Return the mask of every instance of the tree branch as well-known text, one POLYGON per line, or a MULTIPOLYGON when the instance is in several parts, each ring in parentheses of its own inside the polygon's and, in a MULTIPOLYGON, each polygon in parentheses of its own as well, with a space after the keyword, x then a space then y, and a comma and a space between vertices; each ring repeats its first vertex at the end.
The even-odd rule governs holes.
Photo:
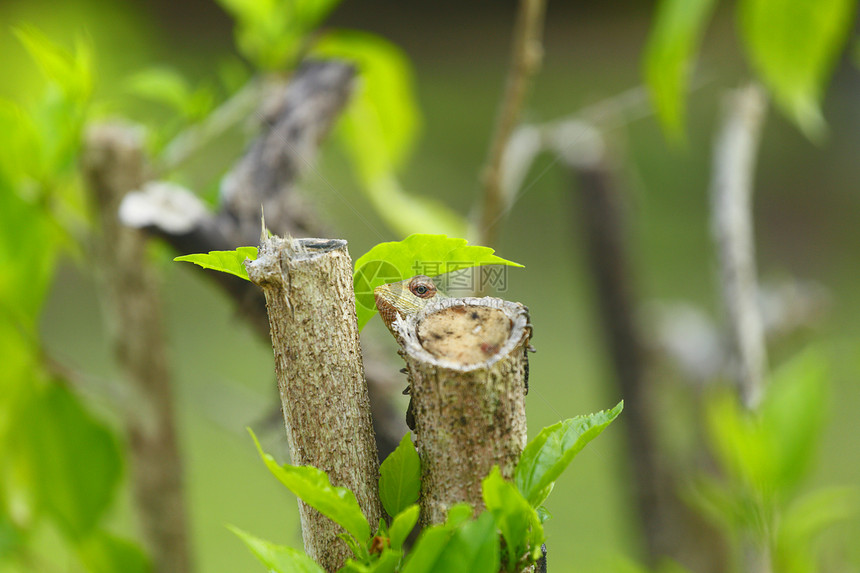
POLYGON ((756 408, 763 395, 764 376, 767 366, 764 329, 759 307, 753 229, 753 210, 752 201, 754 170, 761 130, 767 106, 766 97, 761 87, 752 84, 730 93, 726 99, 723 124, 715 144, 711 194, 711 220, 713 236, 718 256, 723 301, 727 315, 731 353, 735 376, 742 402, 750 409, 756 408))
MULTIPOLYGON (((718 256, 720 281, 724 306, 727 315, 731 363, 741 401, 749 410, 756 410, 764 395, 764 379, 767 367, 765 333, 759 305, 753 226, 753 210, 752 199, 755 162, 767 105, 765 92, 759 85, 753 83, 731 92, 726 96, 723 123, 715 145, 711 192, 711 220, 713 237, 718 256)), ((750 573, 771 573, 773 566, 768 542, 747 533, 741 549, 744 570, 750 573)))
POLYGON ((645 544, 647 561, 653 565, 667 556, 697 571, 724 571, 721 555, 722 549, 710 527, 680 499, 678 489, 680 485, 676 470, 665 458, 658 434, 659 408, 654 392, 646 340, 637 323, 639 301, 628 245, 629 226, 626 222, 623 193, 618 186, 602 134, 592 127, 574 150, 569 145, 564 160, 577 180, 581 211, 578 226, 582 228, 582 242, 587 253, 589 276, 593 278, 593 286, 607 351, 616 382, 626 405, 623 426, 625 430, 632 476, 631 483, 645 544))
POLYGON ((166 345, 163 336, 160 299, 155 278, 146 256, 147 236, 137 230, 123 227, 117 219, 117 209, 125 194, 140 187, 146 177, 142 132, 124 125, 101 125, 91 128, 86 135, 82 160, 82 167, 97 218, 97 231, 93 247, 95 259, 100 265, 110 318, 114 320, 111 330, 114 348, 120 367, 132 390, 135 405, 127 405, 125 418, 131 454, 131 479, 144 536, 152 557, 155 571, 161 573, 186 573, 192 570, 185 504, 182 485, 182 466, 174 423, 166 345))
MULTIPOLYGON (((144 229, 164 239, 180 254, 190 254, 257 244, 259 239, 261 206, 264 210, 266 223, 274 233, 300 236, 328 234, 310 206, 301 198, 297 187, 302 176, 313 166, 318 146, 333 125, 352 92, 355 72, 351 65, 336 61, 306 61, 292 74, 290 82, 279 89, 270 86, 260 109, 261 133, 222 182, 222 203, 214 214, 191 192, 163 182, 152 183, 125 198, 120 210, 120 219, 128 226, 144 229)), ((390 385, 385 378, 390 369, 368 364, 370 388, 380 454, 384 456, 395 448, 405 430, 402 413, 396 412, 388 402, 386 388, 390 385)), ((269 338, 269 322, 262 293, 253 285, 221 272, 203 271, 237 303, 238 313, 253 326, 260 336, 269 338)))

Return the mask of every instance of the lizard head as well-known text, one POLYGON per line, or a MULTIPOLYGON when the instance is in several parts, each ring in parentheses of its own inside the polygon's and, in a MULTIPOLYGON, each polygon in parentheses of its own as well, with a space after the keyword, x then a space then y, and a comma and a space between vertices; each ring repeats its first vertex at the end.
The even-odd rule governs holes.
POLYGON ((430 301, 439 295, 443 296, 432 279, 424 275, 418 275, 407 280, 382 285, 375 288, 374 293, 376 306, 383 321, 390 330, 397 315, 404 317, 417 313, 430 301))

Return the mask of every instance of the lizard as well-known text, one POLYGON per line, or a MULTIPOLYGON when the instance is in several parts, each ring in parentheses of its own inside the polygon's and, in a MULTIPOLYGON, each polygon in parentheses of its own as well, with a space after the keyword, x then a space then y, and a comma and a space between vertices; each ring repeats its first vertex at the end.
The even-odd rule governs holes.
MULTIPOLYGON (((397 316, 404 318, 416 314, 432 301, 441 298, 449 298, 446 294, 437 287, 436 283, 432 278, 425 275, 417 275, 412 278, 397 282, 384 284, 376 287, 374 291, 375 304, 384 323, 395 338, 399 338, 394 328, 394 323, 397 316)), ((534 348, 528 343, 525 350, 525 369, 524 378, 526 395, 529 389, 529 372, 528 351, 534 352, 534 348)), ((406 418, 407 424, 411 430, 415 429, 412 400, 407 409, 406 418)), ((402 393, 409 395, 411 384, 402 393)), ((402 371, 408 374, 405 367, 402 371)), ((532 330, 529 323, 529 330, 532 330)))
POLYGON ((380 285, 374 289, 375 304, 384 323, 391 333, 396 337, 394 326, 395 319, 399 315, 403 318, 417 313, 431 301, 438 297, 447 298, 446 294, 438 289, 433 279, 425 275, 417 275, 409 279, 402 281, 380 285))

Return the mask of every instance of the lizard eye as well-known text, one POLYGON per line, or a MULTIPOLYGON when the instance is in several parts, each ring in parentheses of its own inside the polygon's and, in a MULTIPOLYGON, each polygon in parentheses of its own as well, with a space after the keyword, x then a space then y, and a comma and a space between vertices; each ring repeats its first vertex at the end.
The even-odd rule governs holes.
POLYGON ((426 299, 433 297, 436 293, 436 288, 432 281, 426 277, 420 276, 415 278, 410 282, 409 289, 415 296, 426 299))

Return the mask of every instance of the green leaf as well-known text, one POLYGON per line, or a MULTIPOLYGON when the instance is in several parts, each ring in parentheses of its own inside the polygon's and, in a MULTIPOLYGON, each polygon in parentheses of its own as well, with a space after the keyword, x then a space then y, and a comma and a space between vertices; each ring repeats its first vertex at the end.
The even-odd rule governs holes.
POLYGON ((708 398, 706 402, 706 421, 711 448, 721 468, 730 480, 747 484, 764 483, 770 462, 762 434, 757 427, 757 423, 753 416, 747 413, 739 403, 735 394, 730 391, 722 391, 708 398))
POLYGON ((92 92, 94 82, 92 47, 81 38, 77 39, 74 53, 59 46, 33 26, 24 25, 13 28, 13 32, 34 60, 42 73, 52 82, 56 84, 67 96, 75 100, 87 100, 92 92))
POLYGON ((128 91, 137 96, 166 106, 180 114, 185 120, 194 121, 201 119, 210 112, 214 104, 215 97, 211 89, 206 88, 192 89, 187 80, 175 69, 163 66, 142 70, 132 75, 126 82, 128 91))
POLYGON ((190 122, 200 121, 208 116, 215 106, 216 97, 213 88, 207 85, 203 85, 198 87, 193 91, 183 107, 181 111, 185 119, 190 122))
POLYGON ((77 181, 74 177, 83 126, 93 88, 92 49, 88 43, 79 38, 73 52, 56 45, 32 26, 21 26, 14 29, 16 35, 46 77, 49 84, 43 97, 25 113, 4 102, 0 106, 0 125, 3 135, 3 147, 7 156, 0 160, 0 170, 12 175, 9 181, 20 192, 25 189, 28 197, 45 203, 44 209, 63 216, 67 219, 84 219, 78 225, 85 224, 85 206, 77 181))
MULTIPOLYGON (((0 363, 4 372, 0 378, 0 454, 0 458, 11 467, 17 463, 12 459, 20 454, 29 459, 33 453, 24 448, 22 453, 21 427, 28 422, 29 404, 37 384, 42 382, 40 349, 35 346, 33 340, 24 335, 25 330, 0 312, 0 363)), ((22 477, 22 487, 28 489, 35 487, 34 479, 27 475, 22 477)))
POLYGON ((748 56, 760 77, 773 94, 774 100, 788 117, 797 123, 807 136, 816 139, 824 134, 825 126, 819 106, 826 84, 845 45, 854 20, 855 1, 846 0, 740 0, 739 11, 742 33, 748 56))
POLYGON ((420 509, 419 505, 411 505, 396 515, 393 519, 388 533, 392 549, 397 550, 401 549, 406 539, 413 529, 419 517, 420 509))
POLYGON ((312 466, 303 466, 279 465, 272 456, 263 451, 254 433, 249 429, 262 459, 271 472, 291 491, 309 505, 341 526, 360 543, 365 543, 370 537, 370 527, 364 516, 353 492, 346 488, 332 486, 326 473, 312 466))
POLYGON ((443 525, 437 525, 425 529, 408 555, 402 569, 402 573, 429 573, 437 570, 435 565, 453 536, 453 531, 443 525))
POLYGON ((396 551, 386 548, 379 555, 370 565, 363 564, 352 559, 348 560, 344 567, 339 570, 340 573, 395 573, 403 555, 401 551, 396 551))
POLYGON ((482 265, 497 264, 522 267, 520 264, 503 259, 493 254, 494 250, 488 247, 468 245, 466 239, 450 238, 444 235, 414 234, 400 241, 380 243, 355 261, 354 285, 359 329, 364 327, 376 311, 373 289, 383 284, 400 281, 417 274, 440 274, 482 265))
POLYGON ((149 573, 152 569, 148 557, 138 545, 128 540, 122 539, 103 531, 96 531, 77 546, 78 555, 89 573, 149 573))
POLYGON ((544 540, 543 530, 538 514, 514 484, 507 481, 502 477, 499 469, 496 465, 482 484, 482 496, 487 509, 491 512, 508 548, 508 556, 507 571, 512 572, 519 570, 517 566, 520 558, 532 549, 540 547, 544 540))
POLYGON ((586 444, 598 436, 623 410, 623 401, 610 410, 605 410, 594 414, 572 418, 545 428, 527 445, 521 456, 515 472, 516 486, 534 508, 540 506, 549 494, 555 482, 577 453, 583 449, 586 444))
POLYGON ((500 552, 495 520, 490 513, 485 512, 476 520, 463 523, 454 533, 444 550, 440 555, 432 570, 439 573, 498 573, 500 563, 500 552))
POLYGON ((545 506, 541 505, 535 508, 541 523, 541 525, 553 517, 551 513, 545 506))
POLYGON ((818 562, 814 551, 816 537, 835 523, 853 518, 860 509, 860 496, 855 488, 840 487, 817 490, 806 495, 792 504, 781 516, 776 536, 775 571, 818 571, 818 562))
POLYGON ((411 433, 407 432, 396 449, 384 460, 380 467, 379 493, 383 506, 388 514, 392 516, 397 515, 418 500, 421 470, 419 457, 411 439, 411 433))
POLYGON ((360 79, 360 85, 346 113, 345 130, 342 134, 349 149, 359 161, 356 166, 365 182, 393 172, 400 167, 410 152, 415 140, 420 121, 409 60, 401 50, 393 44, 375 35, 364 32, 338 30, 327 33, 312 48, 315 56, 343 59, 356 65, 360 79))
POLYGON ((735 396, 727 391, 709 400, 707 412, 708 432, 714 453, 724 471, 750 496, 754 496, 767 504, 775 502, 777 495, 796 485, 809 467, 826 412, 827 376, 826 363, 818 350, 810 349, 797 356, 774 373, 769 382, 764 399, 757 413, 748 412, 738 402, 735 396))
POLYGON ((54 274, 55 264, 59 251, 59 242, 45 207, 24 201, 13 189, 5 188, 0 180, 0 268, 8 270, 0 274, 0 312, 3 318, 13 319, 17 326, 29 331, 34 328, 54 274))
POLYGON ((450 527, 457 527, 472 518, 473 513, 473 509, 470 504, 463 502, 464 503, 459 503, 449 508, 446 518, 446 525, 450 527))
POLYGON ((5 152, 0 155, 0 194, 16 194, 15 189, 33 179, 40 180, 45 178, 46 172, 42 135, 31 114, 26 112, 18 103, 0 99, 0 131, 5 152))
POLYGON ((42 509, 52 516, 64 532, 71 538, 84 539, 90 534, 109 506, 121 475, 122 461, 120 448, 114 435, 85 410, 76 396, 57 384, 50 384, 37 394, 19 419, 27 423, 18 427, 20 439, 18 443, 20 459, 27 460, 42 509))
POLYGON ((791 504, 783 514, 780 526, 783 534, 792 542, 811 538, 835 523, 852 518, 860 511, 860 492, 854 487, 827 487, 808 493, 791 504))
POLYGON ((682 136, 685 117, 687 85, 692 65, 706 25, 713 11, 715 0, 661 0, 658 4, 656 18, 649 36, 644 60, 646 81, 659 118, 665 130, 676 138, 682 136))
POLYGON ((252 82, 251 71, 249 67, 242 59, 235 55, 228 55, 218 63, 217 70, 218 84, 222 91, 231 96, 239 91, 248 84, 252 82))
POLYGON ((267 569, 268 571, 276 573, 324 573, 324 570, 316 562, 303 552, 286 546, 278 545, 256 537, 238 528, 228 525, 227 527, 243 541, 248 548, 267 569))
POLYGON ((232 274, 249 281, 249 278, 244 263, 245 259, 252 260, 256 260, 258 253, 257 247, 239 247, 233 251, 212 251, 207 254, 193 254, 174 257, 174 261, 194 263, 204 268, 211 269, 232 274))
POLYGON ((183 111, 186 102, 191 96, 191 89, 186 79, 176 70, 172 68, 161 66, 142 70, 135 73, 126 81, 127 89, 132 93, 140 97, 166 105, 178 111, 183 111))
POLYGON ((336 536, 344 541, 354 556, 364 563, 368 562, 370 558, 369 547, 372 540, 368 538, 367 543, 360 543, 350 535, 347 533, 340 533, 336 536))
POLYGON ((388 536, 388 525, 385 519, 381 517, 379 521, 375 535, 388 536))
POLYGON ((790 487, 796 484, 810 468, 817 443, 827 416, 828 376, 828 363, 820 349, 812 347, 797 355, 774 372, 768 384, 765 397, 760 408, 761 422, 766 433, 766 445, 768 456, 774 460, 774 482, 777 487, 790 487))
POLYGON ((457 236, 464 235, 467 227, 465 219, 434 198, 412 196, 403 190, 396 175, 409 155, 416 137, 420 118, 414 92, 411 69, 407 58, 396 46, 372 34, 350 31, 338 31, 327 34, 317 42, 314 51, 315 56, 339 58, 354 63, 359 73, 360 86, 339 122, 336 134, 343 145, 364 191, 376 210, 392 230, 403 236, 419 231, 441 233, 457 236))
POLYGON ((264 70, 280 71, 293 65, 308 36, 340 1, 338 0, 216 0, 236 20, 235 35, 237 46, 240 52, 258 67, 264 70))
POLYGON ((492 518, 482 518, 479 523, 471 520, 472 508, 467 504, 457 504, 449 509, 447 520, 444 524, 429 527, 424 530, 407 558, 401 573, 469 573, 473 571, 498 571, 498 543, 492 518), (486 558, 487 563, 479 562, 479 556, 486 558), (493 569, 483 569, 490 564, 493 569))
POLYGON ((745 506, 742 492, 737 491, 725 482, 707 474, 703 474, 696 477, 689 488, 684 493, 685 501, 713 524, 727 533, 732 534, 755 523, 757 516, 754 508, 745 506))
POLYGON ((377 561, 370 566, 368 573, 395 573, 403 555, 402 551, 394 551, 386 548, 382 553, 377 561))

